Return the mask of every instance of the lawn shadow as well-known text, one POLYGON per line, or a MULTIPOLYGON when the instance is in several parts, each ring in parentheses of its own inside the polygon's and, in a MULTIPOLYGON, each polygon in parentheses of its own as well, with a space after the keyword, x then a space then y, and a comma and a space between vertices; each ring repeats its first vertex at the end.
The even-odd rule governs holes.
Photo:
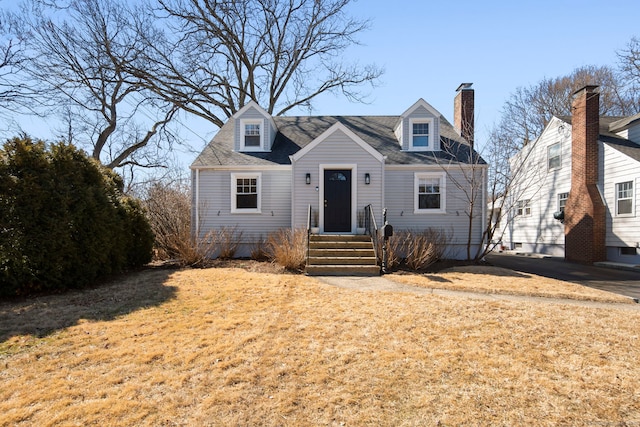
POLYGON ((14 336, 31 335, 39 339, 57 331, 77 324, 79 320, 108 321, 140 309, 159 305, 174 298, 178 288, 165 285, 166 281, 176 270, 164 268, 150 268, 120 276, 116 279, 92 288, 67 292, 63 294, 41 296, 5 301, 0 301, 0 345, 14 336))

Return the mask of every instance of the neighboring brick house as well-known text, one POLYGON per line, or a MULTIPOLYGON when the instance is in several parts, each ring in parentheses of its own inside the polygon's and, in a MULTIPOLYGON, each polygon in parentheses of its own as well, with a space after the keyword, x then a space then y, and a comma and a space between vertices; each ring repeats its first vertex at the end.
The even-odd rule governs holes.
POLYGON ((397 229, 443 228, 452 234, 448 257, 465 258, 470 220, 466 213, 470 206, 465 200, 465 190, 458 187, 472 169, 483 183, 476 190, 479 194, 473 215, 471 244, 474 251, 483 245, 482 234, 485 213, 481 201, 486 201, 486 165, 472 148, 474 95, 469 83, 458 87, 455 104, 454 119, 460 130, 455 128, 434 108, 422 98, 400 115, 380 116, 272 116, 253 101, 233 115, 191 165, 193 196, 193 232, 202 237, 210 230, 222 227, 235 227, 243 232, 239 256, 247 256, 250 247, 269 233, 282 228, 302 228, 307 226, 309 207, 318 219, 317 227, 320 234, 355 234, 360 226, 359 219, 366 205, 371 207, 380 226, 384 207, 388 209, 388 221, 397 229))
POLYGON ((572 117, 553 117, 539 137, 521 150, 512 160, 512 171, 521 170, 510 191, 512 199, 509 204, 515 207, 508 213, 502 243, 507 249, 561 256, 576 262, 591 263, 604 260, 640 264, 640 217, 637 211, 640 195, 640 114, 629 117, 600 117, 598 86, 586 86, 574 94, 573 113, 572 117))

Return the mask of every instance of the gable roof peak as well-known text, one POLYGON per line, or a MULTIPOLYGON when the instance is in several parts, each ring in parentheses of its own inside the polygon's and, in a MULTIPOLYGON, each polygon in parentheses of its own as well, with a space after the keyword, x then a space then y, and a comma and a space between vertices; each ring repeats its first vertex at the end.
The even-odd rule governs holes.
POLYGON ((436 117, 440 117, 441 115, 437 110, 422 98, 419 98, 414 104, 401 115, 402 119, 408 116, 416 110, 417 108, 422 107, 426 108, 428 111, 436 117))
POLYGON ((277 129, 275 122, 273 119, 272 115, 263 108, 255 101, 252 99, 241 108, 235 113, 231 117, 232 119, 236 119, 244 114, 248 109, 252 108, 256 109, 262 116, 269 119, 273 127, 277 129))

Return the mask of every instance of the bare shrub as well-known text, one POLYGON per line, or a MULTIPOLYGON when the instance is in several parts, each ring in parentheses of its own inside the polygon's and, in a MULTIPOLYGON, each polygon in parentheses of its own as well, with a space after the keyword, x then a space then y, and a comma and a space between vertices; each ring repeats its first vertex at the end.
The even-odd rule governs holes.
MULTIPOLYGON (((400 265, 402 260, 401 253, 401 247, 404 240, 402 232, 397 232, 388 239, 387 246, 387 259, 386 270, 392 270, 396 269, 400 265)), ((383 238, 379 238, 377 241, 377 252, 379 260, 382 264, 383 250, 383 238)))
POLYGON ((238 233, 237 226, 232 227, 223 227, 217 230, 215 234, 215 239, 217 243, 219 251, 218 257, 221 259, 230 259, 234 257, 237 250, 243 234, 242 230, 238 233))
POLYGON ((403 252, 405 256, 405 262, 407 267, 412 270, 421 270, 441 259, 451 238, 450 234, 441 229, 429 228, 421 231, 407 231, 403 243, 403 252))
POLYGON ((189 186, 175 182, 170 183, 156 182, 149 186, 143 199, 143 204, 152 229, 155 235, 154 256, 156 260, 177 260, 181 265, 196 266, 205 266, 214 255, 216 251, 217 241, 217 232, 210 232, 202 238, 193 237, 191 230, 191 202, 189 186))
POLYGON ((267 252, 266 242, 261 234, 258 239, 254 241, 251 247, 250 254, 250 258, 257 261, 264 261, 269 259, 269 256, 267 252))
POLYGON ((270 260, 281 265, 288 270, 300 270, 304 267, 306 259, 306 244, 307 232, 303 229, 281 229, 271 233, 267 236, 266 247, 266 251, 270 260))
MULTIPOLYGON (((403 264, 409 269, 415 271, 425 269, 430 265, 442 259, 449 243, 451 239, 451 234, 442 229, 429 228, 424 230, 401 230, 397 231, 389 239, 387 245, 387 269, 392 270, 396 269, 403 264)), ((379 240, 378 250, 381 257, 382 255, 382 242, 379 240)))

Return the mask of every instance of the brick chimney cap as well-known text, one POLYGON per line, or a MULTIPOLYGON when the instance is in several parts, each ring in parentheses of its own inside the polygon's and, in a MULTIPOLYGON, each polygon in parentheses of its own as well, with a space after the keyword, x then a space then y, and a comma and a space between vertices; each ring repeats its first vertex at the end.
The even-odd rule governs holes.
POLYGON ((588 93, 594 93, 599 86, 597 85, 586 85, 584 86, 576 91, 575 91, 573 95, 577 95, 579 93, 583 91, 585 91, 588 93))
POLYGON ((461 83, 457 89, 456 88, 456 92, 458 92, 462 90, 473 90, 471 87, 473 83, 461 83))

